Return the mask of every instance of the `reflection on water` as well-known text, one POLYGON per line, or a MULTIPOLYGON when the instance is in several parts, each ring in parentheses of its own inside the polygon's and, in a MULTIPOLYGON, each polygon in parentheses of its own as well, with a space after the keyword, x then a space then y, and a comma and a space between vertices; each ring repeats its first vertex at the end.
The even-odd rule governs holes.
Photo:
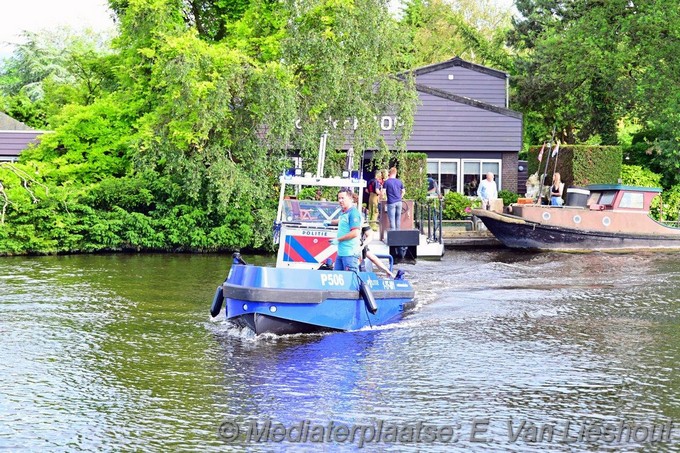
MULTIPOLYGON (((569 434, 577 437, 579 428, 624 422, 638 427, 641 438, 645 428, 680 419, 680 382, 674 370, 680 356, 679 309, 680 266, 676 255, 530 254, 499 250, 467 252, 449 251, 442 262, 423 261, 405 268, 417 291, 418 307, 397 324, 348 333, 256 338, 217 319, 210 321, 208 311, 214 290, 226 275, 229 257, 212 255, 135 255, 5 258, 0 263, 0 448, 34 450, 243 451, 243 431, 236 443, 226 443, 216 435, 221 422, 233 420, 243 430, 252 420, 270 420, 288 426, 344 424, 415 426, 416 422, 455 429, 455 443, 420 444, 393 442, 376 445, 380 451, 449 451, 453 449, 485 451, 589 451, 599 448, 615 451, 676 451, 679 434, 672 430, 671 442, 641 443, 608 441, 604 437, 560 443, 556 440, 531 443, 529 430, 514 438, 523 422, 564 431, 570 422, 569 434), (470 442, 475 427, 486 443, 470 442)), ((250 451, 290 450, 290 443, 248 443, 250 451)), ((293 446, 311 451, 338 449, 338 444, 309 442, 293 446)), ((246 257, 252 263, 271 264, 272 258, 246 257)))

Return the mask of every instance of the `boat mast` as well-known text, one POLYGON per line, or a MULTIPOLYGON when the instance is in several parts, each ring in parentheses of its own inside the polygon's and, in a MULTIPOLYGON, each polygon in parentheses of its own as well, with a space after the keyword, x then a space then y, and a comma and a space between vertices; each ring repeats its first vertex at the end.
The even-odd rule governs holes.
POLYGON ((320 140, 316 175, 318 178, 322 178, 325 176, 323 174, 325 161, 326 147, 328 134, 327 131, 321 135, 320 140))
MULTIPOLYGON (((550 159, 553 149, 553 143, 555 136, 556 130, 556 126, 553 127, 552 135, 549 142, 549 152, 547 157, 543 174, 539 177, 540 181, 537 201, 540 205, 541 203, 542 195, 545 179, 547 172, 550 159)), ((539 164, 539 172, 540 170, 540 162, 539 164)))

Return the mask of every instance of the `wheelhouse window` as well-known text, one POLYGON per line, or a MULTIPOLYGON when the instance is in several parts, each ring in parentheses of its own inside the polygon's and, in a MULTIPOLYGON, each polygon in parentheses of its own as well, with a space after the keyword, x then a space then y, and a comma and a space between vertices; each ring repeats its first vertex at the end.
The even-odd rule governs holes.
POLYGON ((607 206, 608 205, 612 205, 616 194, 616 191, 604 191, 606 192, 602 192, 600 197, 598 203, 599 204, 607 206))
POLYGON ((639 192, 624 192, 618 207, 622 208, 639 209, 644 209, 644 194, 639 192))

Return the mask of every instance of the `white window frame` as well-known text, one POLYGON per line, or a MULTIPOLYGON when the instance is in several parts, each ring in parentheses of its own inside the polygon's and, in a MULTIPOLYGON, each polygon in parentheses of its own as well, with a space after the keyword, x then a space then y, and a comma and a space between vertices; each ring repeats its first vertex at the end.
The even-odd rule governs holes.
MULTIPOLYGON (((480 169, 479 182, 484 179, 485 179, 486 173, 482 173, 482 168, 484 163, 498 163, 498 173, 495 180, 498 189, 500 192, 502 185, 502 159, 484 159, 482 158, 478 159, 474 159, 466 158, 461 160, 461 168, 464 168, 464 163, 469 162, 480 163, 480 169)), ((463 177, 461 174, 461 178, 463 177)))
MULTIPOLYGON (((456 184, 460 193, 460 186, 461 178, 460 174, 461 170, 461 166, 460 159, 446 158, 436 159, 432 159, 428 158, 427 161, 428 164, 433 163, 437 163, 436 181, 443 195, 443 188, 441 182, 441 163, 454 163, 457 165, 456 184)), ((427 173, 430 173, 429 168, 427 173)))
POLYGON ((457 185, 459 193, 464 193, 463 180, 464 182, 464 169, 465 163, 479 163, 480 172, 479 181, 480 183, 485 177, 485 173, 481 175, 483 164, 486 163, 498 163, 498 174, 495 180, 499 191, 501 190, 502 184, 502 159, 469 158, 461 158, 457 159, 453 158, 427 158, 427 164, 433 163, 437 163, 437 182, 440 188, 441 186, 440 170, 442 162, 448 163, 453 162, 457 163, 458 172, 457 175, 457 185))

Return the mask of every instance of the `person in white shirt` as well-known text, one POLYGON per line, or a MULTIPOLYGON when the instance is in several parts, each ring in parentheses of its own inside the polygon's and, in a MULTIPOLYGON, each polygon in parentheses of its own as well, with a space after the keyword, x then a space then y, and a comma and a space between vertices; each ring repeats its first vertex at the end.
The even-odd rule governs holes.
POLYGON ((498 194, 496 184, 494 180, 494 175, 492 172, 488 172, 485 179, 479 184, 478 195, 482 201, 482 209, 486 210, 490 209, 490 203, 498 198, 498 194))

